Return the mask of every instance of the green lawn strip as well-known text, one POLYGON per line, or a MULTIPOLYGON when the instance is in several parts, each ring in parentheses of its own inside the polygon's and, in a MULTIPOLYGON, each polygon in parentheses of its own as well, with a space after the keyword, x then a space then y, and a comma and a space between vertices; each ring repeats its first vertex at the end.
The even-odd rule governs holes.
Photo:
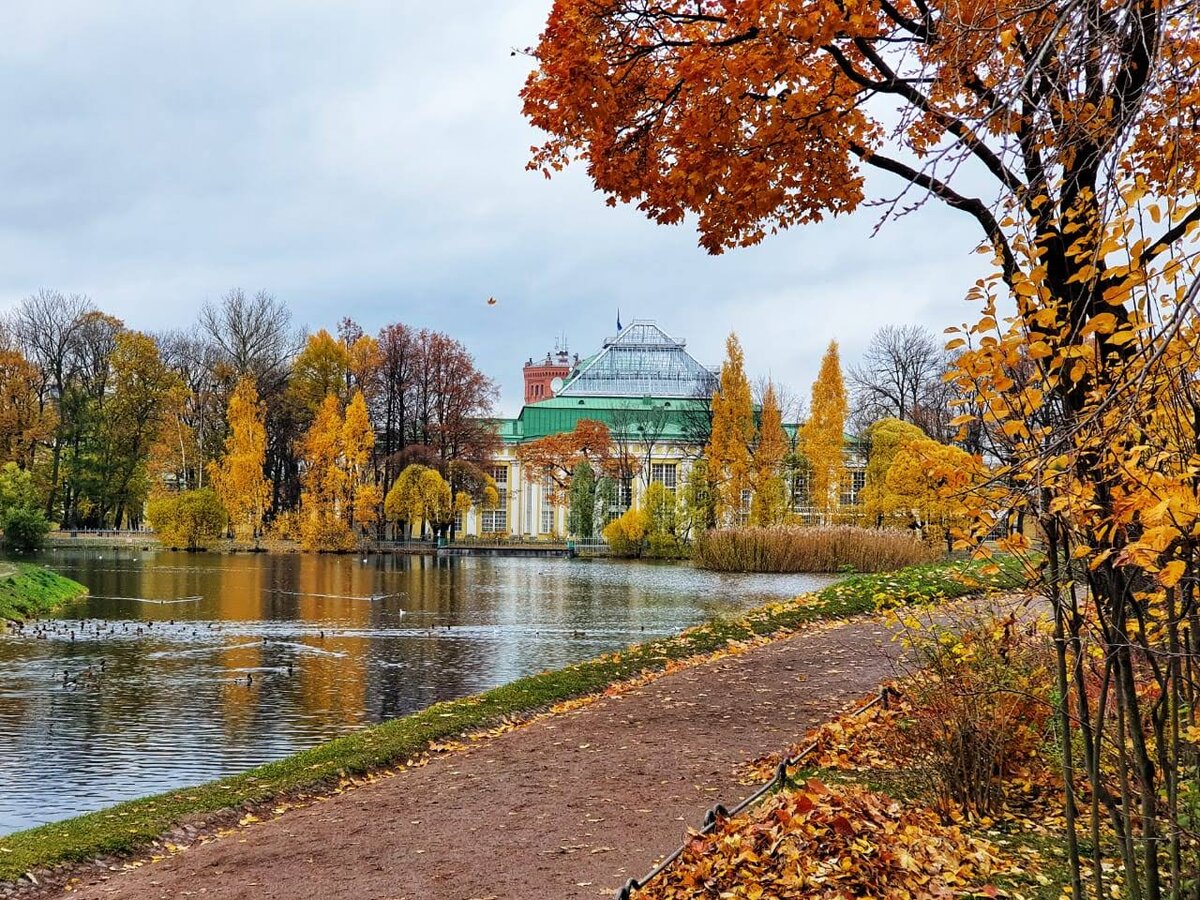
POLYGON ((128 802, 93 813, 0 837, 0 881, 10 881, 33 869, 115 853, 127 853, 147 845, 186 817, 257 803, 301 791, 315 791, 343 776, 363 774, 418 756, 432 742, 493 725, 505 717, 529 715, 560 701, 596 692, 642 673, 660 670, 669 662, 709 653, 735 642, 785 632, 815 620, 840 619, 876 610, 879 594, 899 578, 915 592, 915 584, 928 582, 937 596, 948 598, 1017 586, 1011 566, 992 576, 980 575, 981 563, 954 561, 876 575, 857 576, 796 600, 764 605, 736 619, 708 621, 673 637, 655 640, 578 664, 529 676, 471 697, 438 703, 421 711, 361 730, 229 778, 128 802))
POLYGON ((0 620, 19 620, 50 614, 57 606, 86 594, 86 588, 82 585, 41 566, 30 563, 0 560, 0 620))

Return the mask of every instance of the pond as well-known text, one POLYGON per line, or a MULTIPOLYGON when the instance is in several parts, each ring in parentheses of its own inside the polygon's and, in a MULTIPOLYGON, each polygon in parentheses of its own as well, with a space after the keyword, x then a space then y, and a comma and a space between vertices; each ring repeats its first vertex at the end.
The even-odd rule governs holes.
POLYGON ((88 586, 92 596, 63 609, 57 618, 0 635, 0 834, 89 811, 121 801, 241 771, 361 727, 657 636, 674 633, 713 614, 791 596, 830 583, 825 576, 731 576, 700 572, 687 565, 545 559, 483 558, 437 559, 417 556, 217 555, 159 551, 70 549, 47 552, 38 560, 88 586))

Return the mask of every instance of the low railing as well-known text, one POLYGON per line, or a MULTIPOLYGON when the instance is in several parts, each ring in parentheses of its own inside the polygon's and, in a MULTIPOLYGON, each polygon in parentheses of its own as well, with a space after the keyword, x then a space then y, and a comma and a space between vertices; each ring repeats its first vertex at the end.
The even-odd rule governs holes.
MULTIPOLYGON (((785 788, 788 783, 788 770, 799 766, 817 747, 817 743, 813 742, 796 753, 782 760, 777 767, 773 777, 753 793, 730 809, 719 803, 708 810, 698 833, 704 835, 711 833, 722 821, 734 817, 756 803, 772 790, 785 788)), ((631 877, 617 893, 617 900, 632 900, 634 892, 642 888, 672 865, 682 855, 688 844, 687 840, 639 879, 631 877)), ((889 698, 901 696, 892 686, 884 686, 878 695, 855 711, 852 715, 860 715, 878 705, 888 708, 889 698)))

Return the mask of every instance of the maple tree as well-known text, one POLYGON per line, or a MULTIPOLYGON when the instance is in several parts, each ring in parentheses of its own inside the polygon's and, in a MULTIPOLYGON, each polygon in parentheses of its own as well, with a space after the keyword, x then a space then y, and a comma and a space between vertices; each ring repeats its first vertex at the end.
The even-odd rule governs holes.
POLYGON ((844 435, 847 407, 846 393, 842 377, 837 343, 832 341, 823 357, 818 376, 812 387, 812 397, 808 419, 802 426, 800 436, 801 448, 808 466, 809 489, 812 506, 821 520, 827 523, 838 506, 840 485, 845 471, 844 451, 845 439, 844 435))
POLYGON ((753 466, 751 448, 755 433, 753 406, 750 385, 745 372, 743 351, 736 335, 731 333, 726 340, 726 358, 721 368, 718 387, 712 398, 711 432, 705 452, 707 462, 706 475, 713 493, 715 520, 717 524, 736 524, 743 512, 743 497, 745 492, 751 490, 753 466))
POLYGON ((571 431, 548 435, 520 445, 517 449, 517 457, 523 466, 528 467, 531 479, 550 482, 553 502, 560 502, 570 488, 575 470, 580 463, 587 462, 593 470, 607 471, 612 468, 614 449, 612 435, 608 426, 597 420, 579 419, 571 431))
MULTIPOLYGON (((1194 411, 1197 194, 1200 147, 1193 111, 1200 94, 1200 40, 1193 3, 1164 0, 1114 0, 980 3, 789 0, 743 3, 557 0, 534 54, 538 63, 523 92, 526 114, 551 136, 530 163, 551 173, 578 156, 611 202, 633 202, 661 223, 695 215, 703 245, 713 252, 758 242, 769 232, 855 209, 866 199, 868 167, 896 178, 900 192, 883 200, 884 218, 896 218, 928 201, 968 216, 997 271, 969 291, 983 313, 955 339, 957 389, 1010 444, 1002 471, 971 503, 978 537, 1006 505, 1036 512, 1046 595, 1056 615, 1058 707, 1071 894, 1084 896, 1080 827, 1096 855, 1114 850, 1132 895, 1157 900, 1199 876, 1180 801, 1181 771, 1191 771, 1190 735, 1200 629, 1181 625, 1195 616, 1197 505, 1193 456, 1200 434, 1194 411), (1110 845, 1099 844, 1101 821, 1119 837, 1110 845), (1092 687, 1083 682, 1096 659, 1103 677, 1092 687), (1087 800, 1081 802, 1075 779, 1087 782, 1087 800)), ((1086 874, 1093 894, 1103 897, 1114 882, 1098 859, 1086 874)), ((1025 552, 1023 535, 1004 543, 1012 552, 1025 552)))
POLYGON ((264 474, 267 448, 265 412, 259 398, 254 379, 244 375, 238 382, 227 407, 228 430, 223 457, 210 465, 214 490, 227 511, 235 538, 245 542, 258 538, 270 498, 271 486, 264 474))

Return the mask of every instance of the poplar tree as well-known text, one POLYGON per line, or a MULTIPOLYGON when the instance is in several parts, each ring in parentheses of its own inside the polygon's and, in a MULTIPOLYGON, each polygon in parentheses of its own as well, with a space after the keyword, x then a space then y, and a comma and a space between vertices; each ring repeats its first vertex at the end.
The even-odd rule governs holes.
POLYGON ((216 493, 227 511, 235 538, 246 542, 257 537, 270 499, 271 483, 264 475, 267 446, 265 415, 253 376, 242 376, 230 397, 227 413, 229 432, 224 445, 225 452, 221 460, 210 464, 210 473, 216 493))
POLYGON ((774 384, 768 383, 763 399, 758 438, 753 454, 754 490, 751 511, 751 524, 762 526, 778 524, 783 520, 786 510, 786 487, 781 471, 781 467, 788 450, 788 439, 782 423, 782 412, 774 384))
POLYGON ((840 484, 844 475, 844 432, 847 409, 847 398, 841 370, 837 341, 831 341, 822 361, 818 376, 813 385, 810 415, 801 432, 803 452, 809 463, 811 500, 813 507, 822 520, 827 523, 838 506, 840 484))
POLYGON ((719 386, 712 399, 712 430, 705 454, 708 460, 708 477, 716 489, 715 517, 718 524, 735 524, 741 512, 743 493, 752 488, 752 469, 751 446, 755 435, 751 390, 744 369, 744 355, 736 334, 730 333, 726 343, 726 358, 721 370, 719 386))

